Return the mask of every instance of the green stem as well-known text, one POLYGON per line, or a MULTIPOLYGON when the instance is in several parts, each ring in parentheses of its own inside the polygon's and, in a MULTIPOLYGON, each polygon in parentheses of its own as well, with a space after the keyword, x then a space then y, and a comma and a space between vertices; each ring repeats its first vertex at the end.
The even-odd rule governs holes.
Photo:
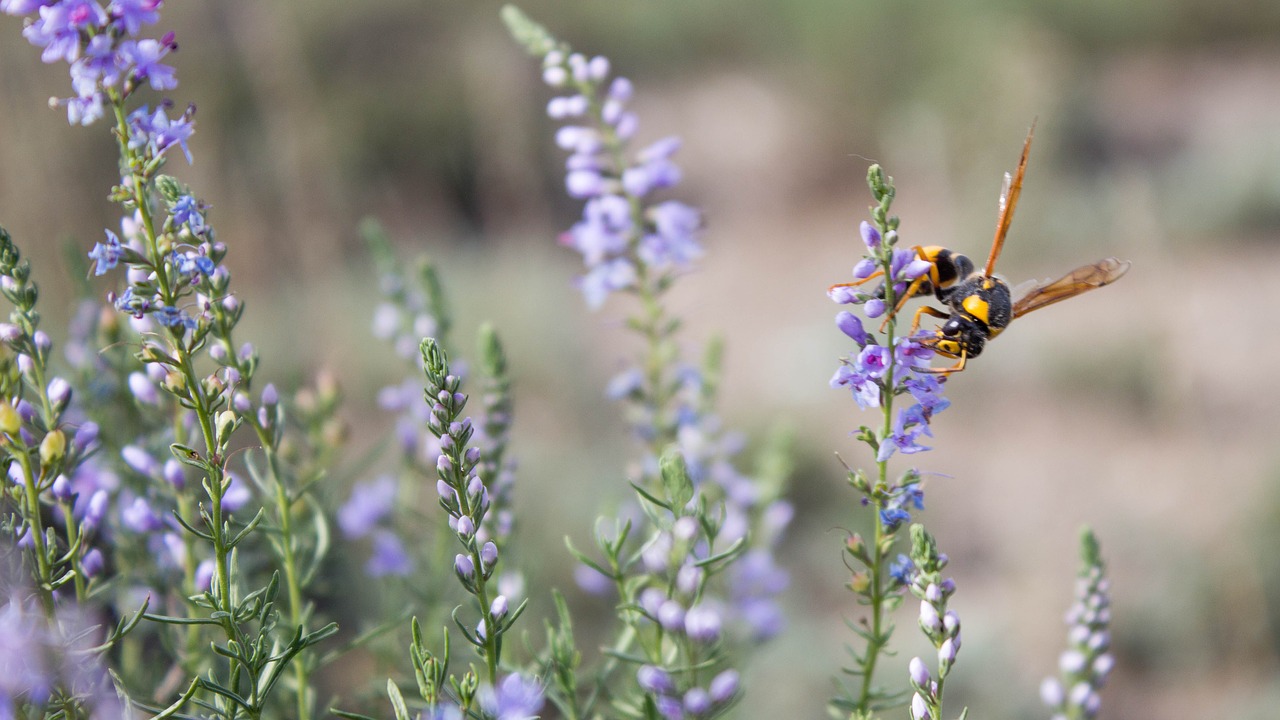
POLYGON ((53 619, 55 608, 52 592, 52 570, 49 561, 42 520, 36 479, 29 455, 24 448, 14 454, 22 467, 28 531, 31 535, 39 579, 39 587, 40 597, 46 616, 53 619))
MULTIPOLYGON (((884 566, 893 538, 885 526, 880 513, 883 495, 888 487, 888 460, 877 460, 878 477, 870 495, 877 501, 872 506, 875 526, 874 543, 871 549, 870 586, 871 625, 865 659, 862 669, 862 682, 858 704, 860 710, 869 711, 874 694, 873 677, 880 654, 890 639, 884 634, 885 620, 885 607, 884 566)), ((892 433, 895 367, 892 357, 895 342, 896 318, 891 313, 885 320, 886 330, 885 346, 891 355, 883 380, 881 403, 883 421, 876 448, 889 440, 892 433)), ((897 301, 891 273, 892 255, 892 250, 882 260, 881 264, 884 275, 885 312, 892 313, 897 301)), ((882 237, 887 233, 888 227, 879 227, 882 237)), ((882 201, 882 207, 887 211, 887 204, 882 201)))
MULTIPOLYGON (((222 613, 221 625, 228 640, 239 641, 238 629, 235 625, 229 563, 229 550, 224 531, 225 522, 222 505, 225 483, 223 460, 218 456, 218 445, 213 426, 210 407, 194 368, 194 359, 182 339, 182 330, 172 332, 171 351, 183 379, 190 404, 196 414, 205 446, 205 457, 211 468, 208 478, 211 506, 209 531, 213 539, 217 610, 222 613)), ((140 216, 149 261, 153 267, 162 301, 169 306, 176 306, 176 295, 166 272, 151 207, 151 187, 149 178, 142 172, 142 160, 128 144, 129 130, 124 108, 124 98, 112 90, 110 97, 116 120, 116 129, 121 155, 132 178, 132 202, 140 216)), ((232 662, 230 688, 237 689, 240 683, 240 664, 232 662)), ((223 711, 227 720, 234 720, 236 708, 229 704, 223 711)), ((251 710, 250 715, 256 717, 259 713, 251 710)))

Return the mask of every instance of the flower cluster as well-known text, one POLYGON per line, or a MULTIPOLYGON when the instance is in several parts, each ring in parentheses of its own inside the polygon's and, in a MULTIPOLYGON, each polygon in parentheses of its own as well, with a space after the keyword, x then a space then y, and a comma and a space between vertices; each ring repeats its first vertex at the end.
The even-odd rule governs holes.
POLYGON ((1041 699, 1054 713, 1055 720, 1079 720, 1096 717, 1101 705, 1099 691, 1104 685, 1114 665, 1114 659, 1110 652, 1110 583, 1106 576, 1099 545, 1093 533, 1086 529, 1082 534, 1082 566, 1076 585, 1076 600, 1066 615, 1069 648, 1062 653, 1059 659, 1060 678, 1046 678, 1041 685, 1041 699))
POLYGON ((436 461, 438 501, 447 514, 449 526, 454 532, 464 551, 455 556, 454 571, 461 584, 476 600, 481 617, 473 630, 462 629, 468 640, 478 648, 488 663, 490 682, 495 681, 501 644, 498 639, 515 621, 524 607, 510 608, 508 598, 502 594, 493 594, 488 581, 493 577, 499 561, 499 547, 494 541, 481 538, 478 532, 491 508, 489 492, 482 477, 478 473, 481 463, 481 450, 470 445, 474 432, 472 418, 461 415, 469 397, 460 391, 461 379, 450 373, 448 357, 435 340, 429 338, 423 341, 421 348, 427 382, 426 394, 432 405, 428 428, 439 439, 440 453, 436 461))
MULTIPOLYGON (((65 106, 69 122, 89 125, 106 114, 111 95, 127 96, 139 87, 148 86, 157 91, 172 90, 177 84, 174 69, 160 61, 178 47, 171 32, 158 39, 138 38, 143 28, 158 23, 161 0, 113 0, 105 5, 95 0, 1 0, 0 12, 28 18, 23 34, 32 45, 43 48, 42 59, 45 63, 68 62, 74 96, 52 102, 65 106)), ((143 118, 141 122, 150 124, 156 121, 143 118)), ((171 123, 163 118, 166 128, 171 123)))
MULTIPOLYGON (((148 613, 149 633, 168 633, 156 625, 185 625, 180 641, 160 643, 173 649, 172 666, 194 671, 190 685, 163 714, 173 714, 195 697, 208 708, 227 702, 259 715, 271 700, 262 692, 247 699, 238 695, 240 678, 270 689, 284 672, 291 672, 298 716, 311 716, 308 674, 315 660, 306 649, 336 631, 334 624, 308 634, 314 614, 304 593, 310 578, 302 566, 316 566, 328 545, 320 507, 308 495, 318 444, 335 447, 339 433, 321 433, 319 425, 331 421, 334 393, 302 410, 304 438, 291 444, 287 461, 280 452, 286 429, 286 402, 270 384, 262 389, 260 403, 250 398, 258 358, 252 344, 237 345, 232 334, 245 308, 230 291, 230 275, 221 263, 227 251, 207 220, 207 206, 177 180, 160 173, 175 147, 190 159, 193 107, 175 115, 167 99, 154 107, 133 102, 134 92, 146 86, 163 93, 177 87, 175 70, 163 62, 177 46, 171 33, 157 40, 138 37, 144 28, 158 22, 161 0, 1 0, 0 12, 28 17, 23 34, 43 51, 45 62, 69 62, 75 96, 61 101, 71 122, 87 125, 104 116, 113 118, 121 178, 109 195, 124 211, 119 233, 109 229, 88 254, 96 277, 122 268, 125 287, 106 296, 110 304, 129 319, 100 313, 81 327, 100 331, 109 349, 97 355, 83 352, 86 339, 76 338, 78 366, 90 390, 74 410, 99 422, 101 452, 49 487, 52 506, 64 505, 70 560, 75 564, 76 600, 83 599, 83 580, 103 571, 109 561, 120 580, 109 593, 126 598, 135 582, 166 607, 164 614, 148 613), (198 626, 212 626, 236 650, 218 672, 188 659, 209 643, 198 626), (232 557, 253 545, 260 527, 271 537, 262 543, 268 561, 247 572, 232 557), (256 447, 232 461, 233 434, 247 425, 257 437, 256 447), (112 534, 111 558, 91 555, 93 533, 112 534), (266 500, 251 519, 232 517, 257 497, 266 500), (189 467, 200 471, 199 482, 187 482, 189 467), (162 463, 156 456, 167 449, 172 458, 162 463), (264 584, 254 591, 255 574, 264 584)), ((64 581, 41 571, 39 587, 56 588, 64 581)), ((118 628, 101 648, 107 650, 125 633, 118 628)), ((37 556, 48 551, 32 533, 37 556)), ((130 629, 144 617, 140 610, 128 624, 130 629)))
MULTIPOLYGON (((436 266, 423 258, 410 273, 396 256, 389 239, 379 223, 367 219, 360 228, 376 262, 384 300, 375 309, 372 326, 374 336, 391 344, 397 354, 411 361, 412 375, 378 392, 378 405, 393 414, 400 471, 357 482, 339 513, 339 524, 347 538, 372 538, 372 552, 365 571, 374 576, 411 574, 415 569, 401 536, 392 526, 400 525, 405 537, 414 545, 430 545, 432 528, 424 528, 414 518, 412 524, 398 522, 406 513, 397 513, 424 475, 435 475, 442 442, 429 428, 435 398, 424 398, 422 390, 422 358, 419 347, 423 337, 431 337, 445 350, 452 321, 436 266)), ((479 373, 483 409, 472 429, 471 443, 481 453, 481 465, 475 469, 485 479, 489 507, 474 535, 481 544, 492 539, 499 548, 513 531, 515 517, 511 505, 515 481, 515 465, 506 452, 512 415, 511 392, 504 351, 496 333, 488 324, 480 328, 479 373)), ((468 381, 468 363, 450 357, 450 371, 461 382, 468 381)), ((518 590, 522 581, 515 571, 498 581, 509 590, 518 590)))
MULTIPOLYGON (((0 717, 56 717, 73 708, 97 718, 125 717, 105 669, 90 645, 102 639, 93 627, 88 625, 73 608, 59 609, 51 619, 32 603, 23 599, 24 590, 7 577, 0 581, 7 602, 0 609, 0 717)), ((6 544, 0 551, 7 555, 10 549, 6 544)), ((4 575, 11 574, 12 568, 4 567, 4 575)))
POLYGON ((940 576, 947 563, 947 556, 938 552, 934 538, 918 524, 911 527, 912 561, 916 569, 910 584, 911 593, 921 600, 918 625, 937 651, 937 679, 932 677, 925 661, 917 656, 909 662, 909 676, 913 694, 910 707, 913 720, 934 720, 941 718, 943 686, 954 663, 961 644, 959 615, 946 607, 949 599, 956 590, 954 580, 940 576))
MULTIPOLYGON (((849 390, 860 409, 879 409, 883 418, 877 429, 864 424, 855 435, 872 450, 877 469, 872 474, 850 469, 849 483, 861 496, 861 504, 875 509, 873 538, 852 532, 844 551, 857 566, 848 585, 869 612, 862 635, 867 644, 862 652, 851 648, 862 688, 833 702, 843 711, 865 712, 892 699, 871 682, 881 652, 889 642, 893 628, 884 615, 900 601, 903 590, 910 588, 925 600, 924 608, 944 607, 946 594, 939 579, 920 586, 921 578, 936 572, 937 558, 892 553, 901 530, 915 511, 925 509, 920 470, 909 468, 894 481, 889 477, 888 462, 895 454, 911 455, 930 449, 920 441, 932 436, 931 419, 951 404, 942 394, 943 384, 929 368, 934 352, 919 336, 898 335, 896 310, 912 282, 927 274, 932 266, 915 252, 898 247, 898 218, 888 214, 895 194, 891 180, 875 165, 868 172, 868 184, 878 204, 871 208, 872 220, 859 225, 865 253, 853 269, 854 281, 831 286, 827 295, 839 304, 860 306, 866 318, 884 318, 878 330, 868 330, 860 317, 845 309, 836 315, 836 327, 857 346, 841 363, 829 384, 849 390), (868 281, 882 278, 872 291, 861 289, 868 281), (895 408, 895 401, 903 395, 911 401, 895 408)), ((913 663, 912 676, 918 700, 934 718, 941 704, 941 681, 933 685, 922 663, 913 663)), ((938 610, 937 631, 931 621, 925 632, 938 643, 946 641, 942 610, 938 610)), ((958 635, 949 648, 958 647, 958 635)))
POLYGON ((682 143, 675 136, 661 139, 632 154, 629 146, 638 129, 638 118, 627 107, 633 93, 633 84, 623 76, 610 77, 610 62, 603 56, 588 57, 551 44, 541 49, 544 82, 564 94, 551 99, 546 107, 549 117, 566 123, 556 134, 556 145, 571 153, 566 162, 566 189, 570 197, 585 201, 582 219, 561 237, 563 243, 581 253, 587 270, 579 284, 589 306, 600 307, 611 292, 634 289, 645 281, 646 274, 664 275, 687 270, 703 252, 697 238, 702 225, 699 211, 678 201, 653 202, 652 193, 677 185, 682 175, 672 158, 682 143))
POLYGON ((672 681, 660 694, 640 687, 647 702, 658 702, 669 718, 678 710, 695 716, 720 710, 696 669, 723 662, 721 639, 760 641, 780 631, 783 617, 775 599, 789 580, 772 555, 793 512, 781 496, 785 462, 775 462, 784 449, 772 447, 755 478, 739 470, 732 460, 744 443, 724 428, 714 409, 718 385, 720 346, 714 342, 702 368, 683 363, 674 335, 680 322, 668 316, 662 298, 678 275, 703 253, 697 239, 701 224, 699 211, 678 201, 653 202, 652 193, 676 186, 681 174, 671 158, 681 143, 675 138, 665 138, 631 154, 638 120, 628 107, 634 88, 626 78, 611 77, 608 59, 577 54, 509 6, 503 15, 516 38, 542 61, 543 80, 562 93, 547 104, 550 117, 567 122, 556 134, 557 145, 570 152, 565 185, 570 197, 584 201, 583 216, 561 239, 584 256, 588 274, 579 281, 589 307, 596 308, 614 291, 625 291, 638 299, 641 308, 627 323, 644 341, 644 352, 609 383, 608 396, 623 401, 643 454, 631 473, 639 504, 597 537, 603 561, 581 554, 580 584, 595 590, 615 589, 623 606, 621 642, 640 644, 650 667, 672 681))
POLYGON ((653 665, 643 665, 636 671, 636 682, 650 697, 658 714, 666 720, 679 720, 709 717, 729 706, 738 695, 740 680, 738 672, 732 669, 723 671, 712 678, 706 687, 692 687, 680 693, 671 675, 661 668, 653 665))

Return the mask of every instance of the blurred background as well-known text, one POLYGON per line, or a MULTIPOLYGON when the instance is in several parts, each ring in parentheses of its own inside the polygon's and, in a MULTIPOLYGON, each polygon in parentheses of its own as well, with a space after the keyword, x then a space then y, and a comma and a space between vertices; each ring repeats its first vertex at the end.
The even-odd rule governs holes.
MULTIPOLYGON (((824 288, 847 279, 860 250, 857 229, 871 201, 863 177, 871 160, 895 176, 904 243, 939 244, 985 258, 1003 172, 1014 168, 1028 124, 1039 118, 1026 184, 1000 270, 1016 284, 1115 254, 1134 263, 1122 283, 1020 321, 948 387, 954 406, 935 421, 936 451, 915 458, 930 475, 925 520, 952 558, 965 641, 948 697, 982 717, 1041 718, 1037 689, 1062 649, 1082 523, 1097 530, 1113 574, 1116 671, 1104 694, 1104 717, 1274 717, 1280 689, 1280 412, 1273 307, 1280 295, 1280 69, 1280 4, 1263 0, 1058 1, 744 0, 570 2, 541 0, 522 7, 582 52, 606 54, 636 84, 642 141, 679 133, 685 181, 676 196, 705 210, 707 256, 672 294, 691 357, 716 333, 728 341, 723 415, 752 438, 781 423, 796 436, 795 523, 783 554, 792 575, 789 628, 751 666, 742 717, 822 717, 856 617, 839 548, 859 509, 833 451, 860 465, 870 462, 848 434, 867 418, 827 381, 847 347, 824 288)), ((178 103, 199 105, 194 164, 168 166, 209 203, 239 292, 251 308, 242 335, 260 344, 266 376, 288 383, 327 367, 343 380, 354 458, 390 429, 373 396, 402 375, 401 362, 369 334, 378 285, 356 225, 367 214, 384 222, 406 259, 427 252, 441 265, 464 339, 486 318, 504 335, 517 385, 518 502, 524 526, 535 613, 547 612, 547 585, 573 585, 563 534, 588 545, 594 515, 628 493, 617 460, 632 450, 619 414, 601 389, 635 347, 618 322, 630 309, 622 297, 590 313, 571 284, 581 261, 554 241, 580 212, 562 193, 562 154, 553 146, 538 66, 507 38, 495 3, 439 0, 224 0, 167 7, 163 28, 177 31, 178 103)), ((115 150, 106 128, 72 129, 44 100, 70 93, 64 66, 41 66, 15 19, 0 19, 0 220, 34 261, 48 320, 65 319, 73 306, 61 248, 68 239, 84 252, 120 219, 105 195, 115 179, 115 150)), ((902 612, 898 664, 923 651, 910 610, 902 612)), ((580 611, 609 612, 607 602, 576 598, 580 611)))

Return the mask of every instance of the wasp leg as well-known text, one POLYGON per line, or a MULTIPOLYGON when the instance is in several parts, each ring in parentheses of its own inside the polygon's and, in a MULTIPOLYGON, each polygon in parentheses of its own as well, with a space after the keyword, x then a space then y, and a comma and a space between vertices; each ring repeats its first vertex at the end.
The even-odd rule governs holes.
POLYGON ((967 358, 967 352, 962 349, 959 356, 959 360, 954 366, 943 368, 920 368, 916 371, 943 375, 944 379, 952 373, 963 371, 965 367, 967 358))
POLYGON ((910 333, 912 336, 918 331, 921 317, 922 314, 926 314, 943 319, 950 318, 949 314, 927 305, 919 307, 914 315, 910 333))
MULTIPOLYGON (((921 285, 929 280, 928 274, 924 274, 919 277, 908 286, 891 312, 887 314, 880 328, 880 332, 883 332, 889 320, 894 317, 902 308, 908 300, 915 296, 921 285)), ((913 326, 913 333, 915 329, 913 326)))
POLYGON ((835 284, 828 287, 828 292, 830 292, 836 288, 847 287, 857 287, 871 280, 883 275, 883 270, 876 270, 865 278, 852 282, 835 284))

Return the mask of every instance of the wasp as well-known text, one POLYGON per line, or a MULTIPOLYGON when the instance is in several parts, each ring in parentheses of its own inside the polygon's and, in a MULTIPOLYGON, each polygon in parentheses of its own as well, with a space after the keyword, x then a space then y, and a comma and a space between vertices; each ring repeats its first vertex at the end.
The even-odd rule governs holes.
MULTIPOLYGON (((1113 257, 1080 267, 1053 281, 1028 281, 1011 290, 1006 282, 993 274, 995 264, 1003 248, 1022 186, 1034 130, 1034 124, 1027 136, 1015 174, 1006 173, 999 201, 999 212, 995 235, 985 266, 980 270, 964 255, 939 246, 918 246, 913 249, 917 256, 930 264, 929 269, 905 288, 888 317, 894 316, 912 297, 932 294, 947 310, 925 305, 915 311, 910 334, 917 334, 923 314, 945 320, 940 327, 921 341, 940 355, 958 360, 953 366, 942 368, 931 368, 926 371, 946 375, 963 370, 968 359, 979 356, 988 341, 996 337, 1014 320, 1033 311, 1114 282, 1128 271, 1131 263, 1113 257)), ((883 273, 878 271, 854 284, 860 284, 883 273)), ((883 298, 885 290, 883 284, 876 294, 883 298)))

